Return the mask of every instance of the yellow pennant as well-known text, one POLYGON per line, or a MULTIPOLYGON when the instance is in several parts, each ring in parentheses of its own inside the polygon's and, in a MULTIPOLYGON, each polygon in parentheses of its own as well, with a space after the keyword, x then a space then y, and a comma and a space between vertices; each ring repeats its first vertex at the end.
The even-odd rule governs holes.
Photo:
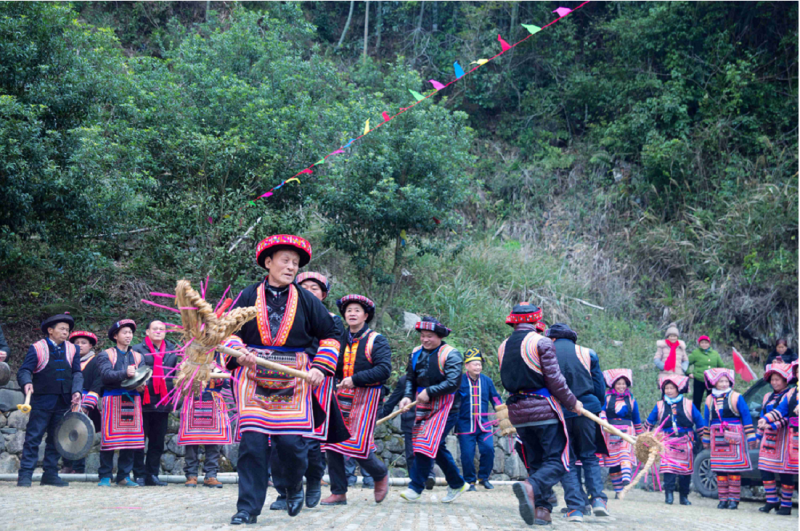
POLYGON ((293 181, 297 181, 299 185, 301 182, 298 178, 294 177, 287 180, 285 184, 287 184, 293 181))
POLYGON ((487 63, 489 61, 486 59, 479 59, 476 61, 474 61, 469 64, 474 64, 483 65, 487 63))
POLYGON ((367 134, 369 131, 370 130, 369 125, 369 120, 368 118, 365 124, 364 133, 365 134, 367 134))

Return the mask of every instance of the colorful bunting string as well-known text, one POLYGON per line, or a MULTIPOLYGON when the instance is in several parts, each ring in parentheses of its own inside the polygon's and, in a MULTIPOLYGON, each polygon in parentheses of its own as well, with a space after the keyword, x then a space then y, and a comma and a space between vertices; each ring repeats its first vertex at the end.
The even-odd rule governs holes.
MULTIPOLYGON (((497 58, 541 31, 588 4, 591 0, 586 0, 574 9, 559 7, 552 12, 557 14, 558 18, 541 27, 529 24, 521 24, 530 34, 514 44, 509 44, 498 33, 498 41, 501 47, 501 51, 489 59, 479 59, 468 64, 477 65, 465 72, 457 61, 453 64, 455 79, 445 84, 432 79, 428 80, 436 90, 425 96, 414 90, 408 89, 416 101, 407 107, 401 107, 397 113, 391 115, 384 110, 381 114, 383 121, 375 127, 370 130, 368 118, 366 122, 363 134, 355 138, 351 138, 345 145, 327 155, 310 166, 296 173, 292 178, 283 181, 272 189, 260 195, 257 199, 266 199, 270 197, 285 184, 294 180, 300 183, 298 176, 304 174, 313 174, 312 168, 325 163, 328 157, 342 153, 355 142, 411 109, 418 104, 436 94, 464 77, 497 58)), ((230 248, 229 253, 244 239, 243 235, 230 248)), ((255 206, 255 202, 251 199, 248 204, 255 206)), ((212 218, 208 217, 209 223, 213 223, 212 218)), ((260 216, 256 223, 260 222, 260 216)), ((248 231, 253 229, 252 225, 248 231)))

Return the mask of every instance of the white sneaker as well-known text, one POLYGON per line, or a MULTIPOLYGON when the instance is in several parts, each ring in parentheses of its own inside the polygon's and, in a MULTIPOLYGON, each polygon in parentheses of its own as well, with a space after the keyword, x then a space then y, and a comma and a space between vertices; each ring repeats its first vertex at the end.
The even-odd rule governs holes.
POLYGON ((453 489, 448 486, 447 495, 443 498, 442 503, 451 503, 469 488, 469 484, 465 482, 461 487, 457 489, 453 489))
POLYGON ((408 488, 400 494, 400 497, 408 501, 413 502, 417 501, 421 498, 421 494, 417 492, 410 488, 408 488))

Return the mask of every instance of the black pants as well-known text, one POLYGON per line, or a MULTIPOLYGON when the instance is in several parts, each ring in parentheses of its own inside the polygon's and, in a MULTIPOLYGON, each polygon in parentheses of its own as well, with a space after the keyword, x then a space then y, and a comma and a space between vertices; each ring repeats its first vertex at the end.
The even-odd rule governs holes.
POLYGON ((596 442, 597 432, 597 425, 587 417, 567 417, 566 422, 570 440, 570 481, 561 481, 565 491, 565 499, 571 509, 582 509, 583 505, 578 500, 585 500, 587 495, 593 501, 599 499, 607 500, 607 496, 603 491, 602 477, 598 458, 596 454, 597 448, 596 442), (577 459, 581 461, 583 477, 585 484, 585 494, 580 491, 580 481, 576 464, 577 459), (576 500, 574 504, 570 504, 570 499, 576 500), (577 488, 579 492, 572 492, 577 488))
POLYGON ((161 457, 164 453, 165 439, 167 432, 169 416, 168 412, 145 411, 143 414, 143 424, 145 437, 147 440, 147 452, 145 458, 145 449, 135 449, 133 471, 136 478, 159 474, 161 457))
POLYGON ((256 516, 260 514, 266 499, 267 490, 271 472, 276 489, 283 491, 301 489, 303 475, 308 467, 308 439, 297 435, 275 435, 271 437, 272 445, 270 446, 268 436, 257 432, 243 432, 241 439, 237 468, 239 479, 237 510, 246 512, 252 516, 256 516))
MULTIPOLYGON (((123 450, 119 450, 119 455, 117 463, 117 469, 116 482, 120 482, 129 477, 131 471, 133 467, 134 457, 135 450, 127 449, 123 450)), ((100 464, 98 474, 100 479, 108 478, 112 477, 113 466, 114 450, 100 451, 100 464)))
MULTIPOLYGON (((329 451, 327 455, 332 494, 346 494, 348 489, 347 475, 345 469, 345 457, 337 452, 329 451)), ((368 473, 373 477, 375 481, 379 481, 386 477, 388 473, 388 469, 381 459, 376 456, 374 452, 370 452, 369 456, 365 459, 358 459, 352 458, 361 466, 362 470, 368 473)))
POLYGON ((319 440, 308 439, 307 442, 308 465, 304 475, 308 484, 319 483, 322 479, 325 473, 326 463, 324 455, 320 447, 321 444, 319 440))
POLYGON ((702 408, 705 395, 708 392, 706 388, 705 381, 701 380, 693 379, 693 388, 692 401, 695 407, 702 413, 703 409, 702 408))
POLYGON ((691 475, 679 475, 668 473, 664 473, 664 489, 667 493, 675 491, 676 481, 677 478, 678 489, 681 496, 688 496, 690 492, 691 475))
POLYGON ((38 460, 39 446, 45 434, 47 434, 43 466, 44 476, 51 478, 58 476, 58 464, 60 456, 56 448, 56 429, 70 405, 69 395, 44 395, 44 400, 40 396, 32 397, 32 409, 29 416, 18 477, 31 477, 38 460))
POLYGON ((562 453, 567 442, 563 429, 560 423, 517 428, 518 434, 526 449, 526 457, 530 473, 527 480, 533 487, 536 507, 545 507, 550 512, 552 507, 548 500, 553 486, 560 481, 566 474, 566 470, 562 461, 562 453))

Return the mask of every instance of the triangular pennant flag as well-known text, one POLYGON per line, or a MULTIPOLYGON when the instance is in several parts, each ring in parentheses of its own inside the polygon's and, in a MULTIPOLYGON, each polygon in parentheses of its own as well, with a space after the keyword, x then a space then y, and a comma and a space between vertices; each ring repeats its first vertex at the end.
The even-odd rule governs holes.
POLYGON ((500 42, 503 53, 504 52, 512 48, 511 47, 504 39, 503 40, 500 34, 498 34, 498 41, 500 42))
POLYGON ((252 200, 248 202, 252 205, 255 206, 255 204, 252 200))
POLYGON ((540 31, 541 29, 540 27, 533 25, 522 24, 522 25, 531 35, 536 33, 540 31))
POLYGON ((274 188, 274 190, 277 190, 281 188, 285 183, 285 181, 284 181, 279 184, 279 185, 274 188))
POLYGON ((403 229, 400 234, 401 242, 401 246, 405 246, 406 244, 406 233, 405 229, 403 229))
POLYGON ((460 78, 464 76, 464 72, 462 68, 457 61, 454 64, 454 69, 456 77, 456 78, 460 78))
MULTIPOLYGON (((301 182, 297 177, 293 177, 286 181, 286 183, 292 182, 293 181, 297 181, 299 185, 301 182)), ((308 170, 309 173, 311 173, 311 170, 308 170)))
POLYGON ((565 16, 570 13, 571 13, 572 10, 568 8, 564 7, 560 7, 553 11, 553 12, 558 14, 560 18, 565 16))
POLYGON ((315 165, 320 165, 325 163, 326 162, 324 158, 322 159, 320 159, 317 163, 316 161, 315 165))
POLYGON ((470 63, 471 64, 478 64, 479 66, 488 63, 488 60, 486 59, 479 59, 470 63))
POLYGON ((213 224, 213 219, 212 217, 208 217, 207 220, 210 224, 213 224))
POLYGON ((365 124, 364 133, 362 133, 366 135, 369 131, 370 130, 369 125, 369 119, 367 119, 365 124))
POLYGON ((352 139, 352 137, 344 147, 345 148, 349 147, 354 141, 356 139, 352 139))
MULTIPOLYGON (((337 154, 345 153, 343 149, 338 149, 331 153, 329 156, 337 154)), ((352 138, 351 141, 352 143, 352 138)))
POLYGON ((428 81, 434 86, 434 88, 438 91, 444 89, 445 87, 443 84, 435 80, 432 79, 428 81))
POLYGON ((416 100, 417 101, 421 101, 426 98, 420 94, 420 93, 413 90, 409 89, 409 91, 416 100))
POLYGON ((732 351, 732 355, 733 359, 735 372, 745 381, 749 382, 757 378, 756 374, 741 354, 734 348, 732 351))
POLYGON ((384 121, 385 122, 391 119, 391 117, 387 112, 383 111, 382 113, 382 117, 384 121))
POLYGON ((313 172, 311 169, 307 168, 297 173, 300 174, 312 174, 313 172))
POLYGON ((261 195, 260 198, 268 198, 273 195, 273 194, 272 190, 261 195))

